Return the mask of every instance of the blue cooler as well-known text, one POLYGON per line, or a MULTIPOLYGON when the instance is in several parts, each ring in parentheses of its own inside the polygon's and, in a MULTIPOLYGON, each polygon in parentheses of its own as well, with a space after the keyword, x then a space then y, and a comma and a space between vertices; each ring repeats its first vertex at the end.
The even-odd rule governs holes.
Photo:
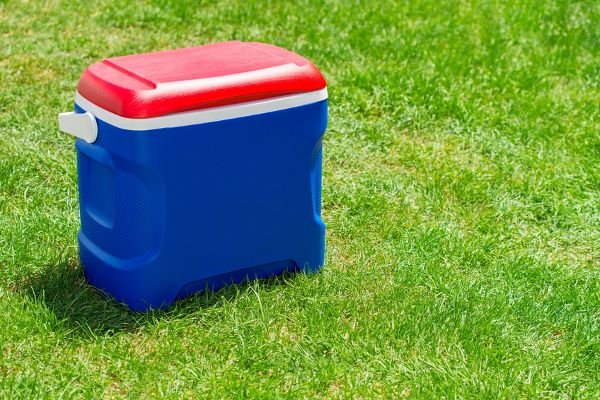
POLYGON ((192 48, 112 58, 89 66, 80 79, 75 97, 75 111, 59 115, 59 129, 76 137, 80 204, 81 228, 78 236, 81 259, 88 282, 136 310, 161 307, 200 290, 217 288, 249 278, 266 277, 288 271, 318 271, 324 264, 325 227, 321 217, 322 138, 327 124, 327 93, 325 80, 317 68, 304 58, 281 48, 261 43, 226 42, 192 48))

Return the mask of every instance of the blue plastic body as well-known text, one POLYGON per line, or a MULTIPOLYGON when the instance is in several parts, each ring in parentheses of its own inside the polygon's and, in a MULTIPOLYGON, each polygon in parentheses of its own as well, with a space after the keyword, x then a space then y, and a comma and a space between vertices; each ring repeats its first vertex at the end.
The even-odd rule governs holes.
MULTIPOLYGON (((287 270, 318 271, 324 264, 325 228, 321 218, 322 137, 327 125, 327 100, 306 105, 262 114, 188 126, 142 131, 123 130, 98 119, 98 139, 93 145, 77 139, 81 229, 78 235, 82 265, 89 282, 135 310, 163 307, 182 297, 204 289, 215 290, 227 284, 240 282, 248 278, 267 277, 287 270)), ((84 112, 76 105, 75 112, 84 112)))

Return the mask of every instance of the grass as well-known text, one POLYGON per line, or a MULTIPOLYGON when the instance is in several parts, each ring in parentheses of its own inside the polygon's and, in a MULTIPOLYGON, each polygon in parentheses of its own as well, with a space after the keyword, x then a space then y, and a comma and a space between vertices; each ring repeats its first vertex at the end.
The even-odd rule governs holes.
POLYGON ((596 1, 368 1, 284 2, 224 1, 50 2, 0 1, 0 398, 197 398, 591 398, 600 398, 600 4, 596 1), (76 236, 79 225, 74 141, 57 130, 56 113, 71 109, 75 86, 85 66, 109 56, 188 46, 231 39, 271 42, 310 57, 327 77, 330 95, 330 125, 325 137, 323 211, 328 230, 326 267, 321 274, 289 276, 232 287, 180 301, 170 310, 133 314, 85 284, 79 264, 76 236))

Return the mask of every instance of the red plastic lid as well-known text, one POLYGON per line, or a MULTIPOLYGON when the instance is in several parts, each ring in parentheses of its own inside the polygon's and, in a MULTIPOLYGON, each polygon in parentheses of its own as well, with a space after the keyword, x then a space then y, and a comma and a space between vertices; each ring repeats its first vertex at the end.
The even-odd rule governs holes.
POLYGON ((88 67, 79 81, 78 92, 89 101, 110 112, 129 118, 147 118, 188 111, 323 89, 327 84, 318 69, 305 58, 284 49, 269 44, 232 41, 176 50, 110 58, 88 67))

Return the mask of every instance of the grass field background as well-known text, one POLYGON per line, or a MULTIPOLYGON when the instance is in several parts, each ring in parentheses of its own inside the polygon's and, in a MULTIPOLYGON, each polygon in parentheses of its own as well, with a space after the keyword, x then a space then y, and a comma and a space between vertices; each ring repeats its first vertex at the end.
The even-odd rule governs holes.
POLYGON ((600 3, 596 1, 365 1, 263 2, 225 1, 54 2, 0 1, 0 398, 235 397, 276 398, 600 398, 600 3), (234 287, 181 301, 169 310, 135 315, 85 284, 79 263, 76 236, 79 225, 74 140, 57 130, 57 113, 70 110, 78 78, 86 66, 105 57, 195 45, 232 39, 271 42, 309 57, 327 76, 330 98, 330 123, 324 141, 323 215, 328 228, 326 268, 315 276, 296 275, 234 287))

